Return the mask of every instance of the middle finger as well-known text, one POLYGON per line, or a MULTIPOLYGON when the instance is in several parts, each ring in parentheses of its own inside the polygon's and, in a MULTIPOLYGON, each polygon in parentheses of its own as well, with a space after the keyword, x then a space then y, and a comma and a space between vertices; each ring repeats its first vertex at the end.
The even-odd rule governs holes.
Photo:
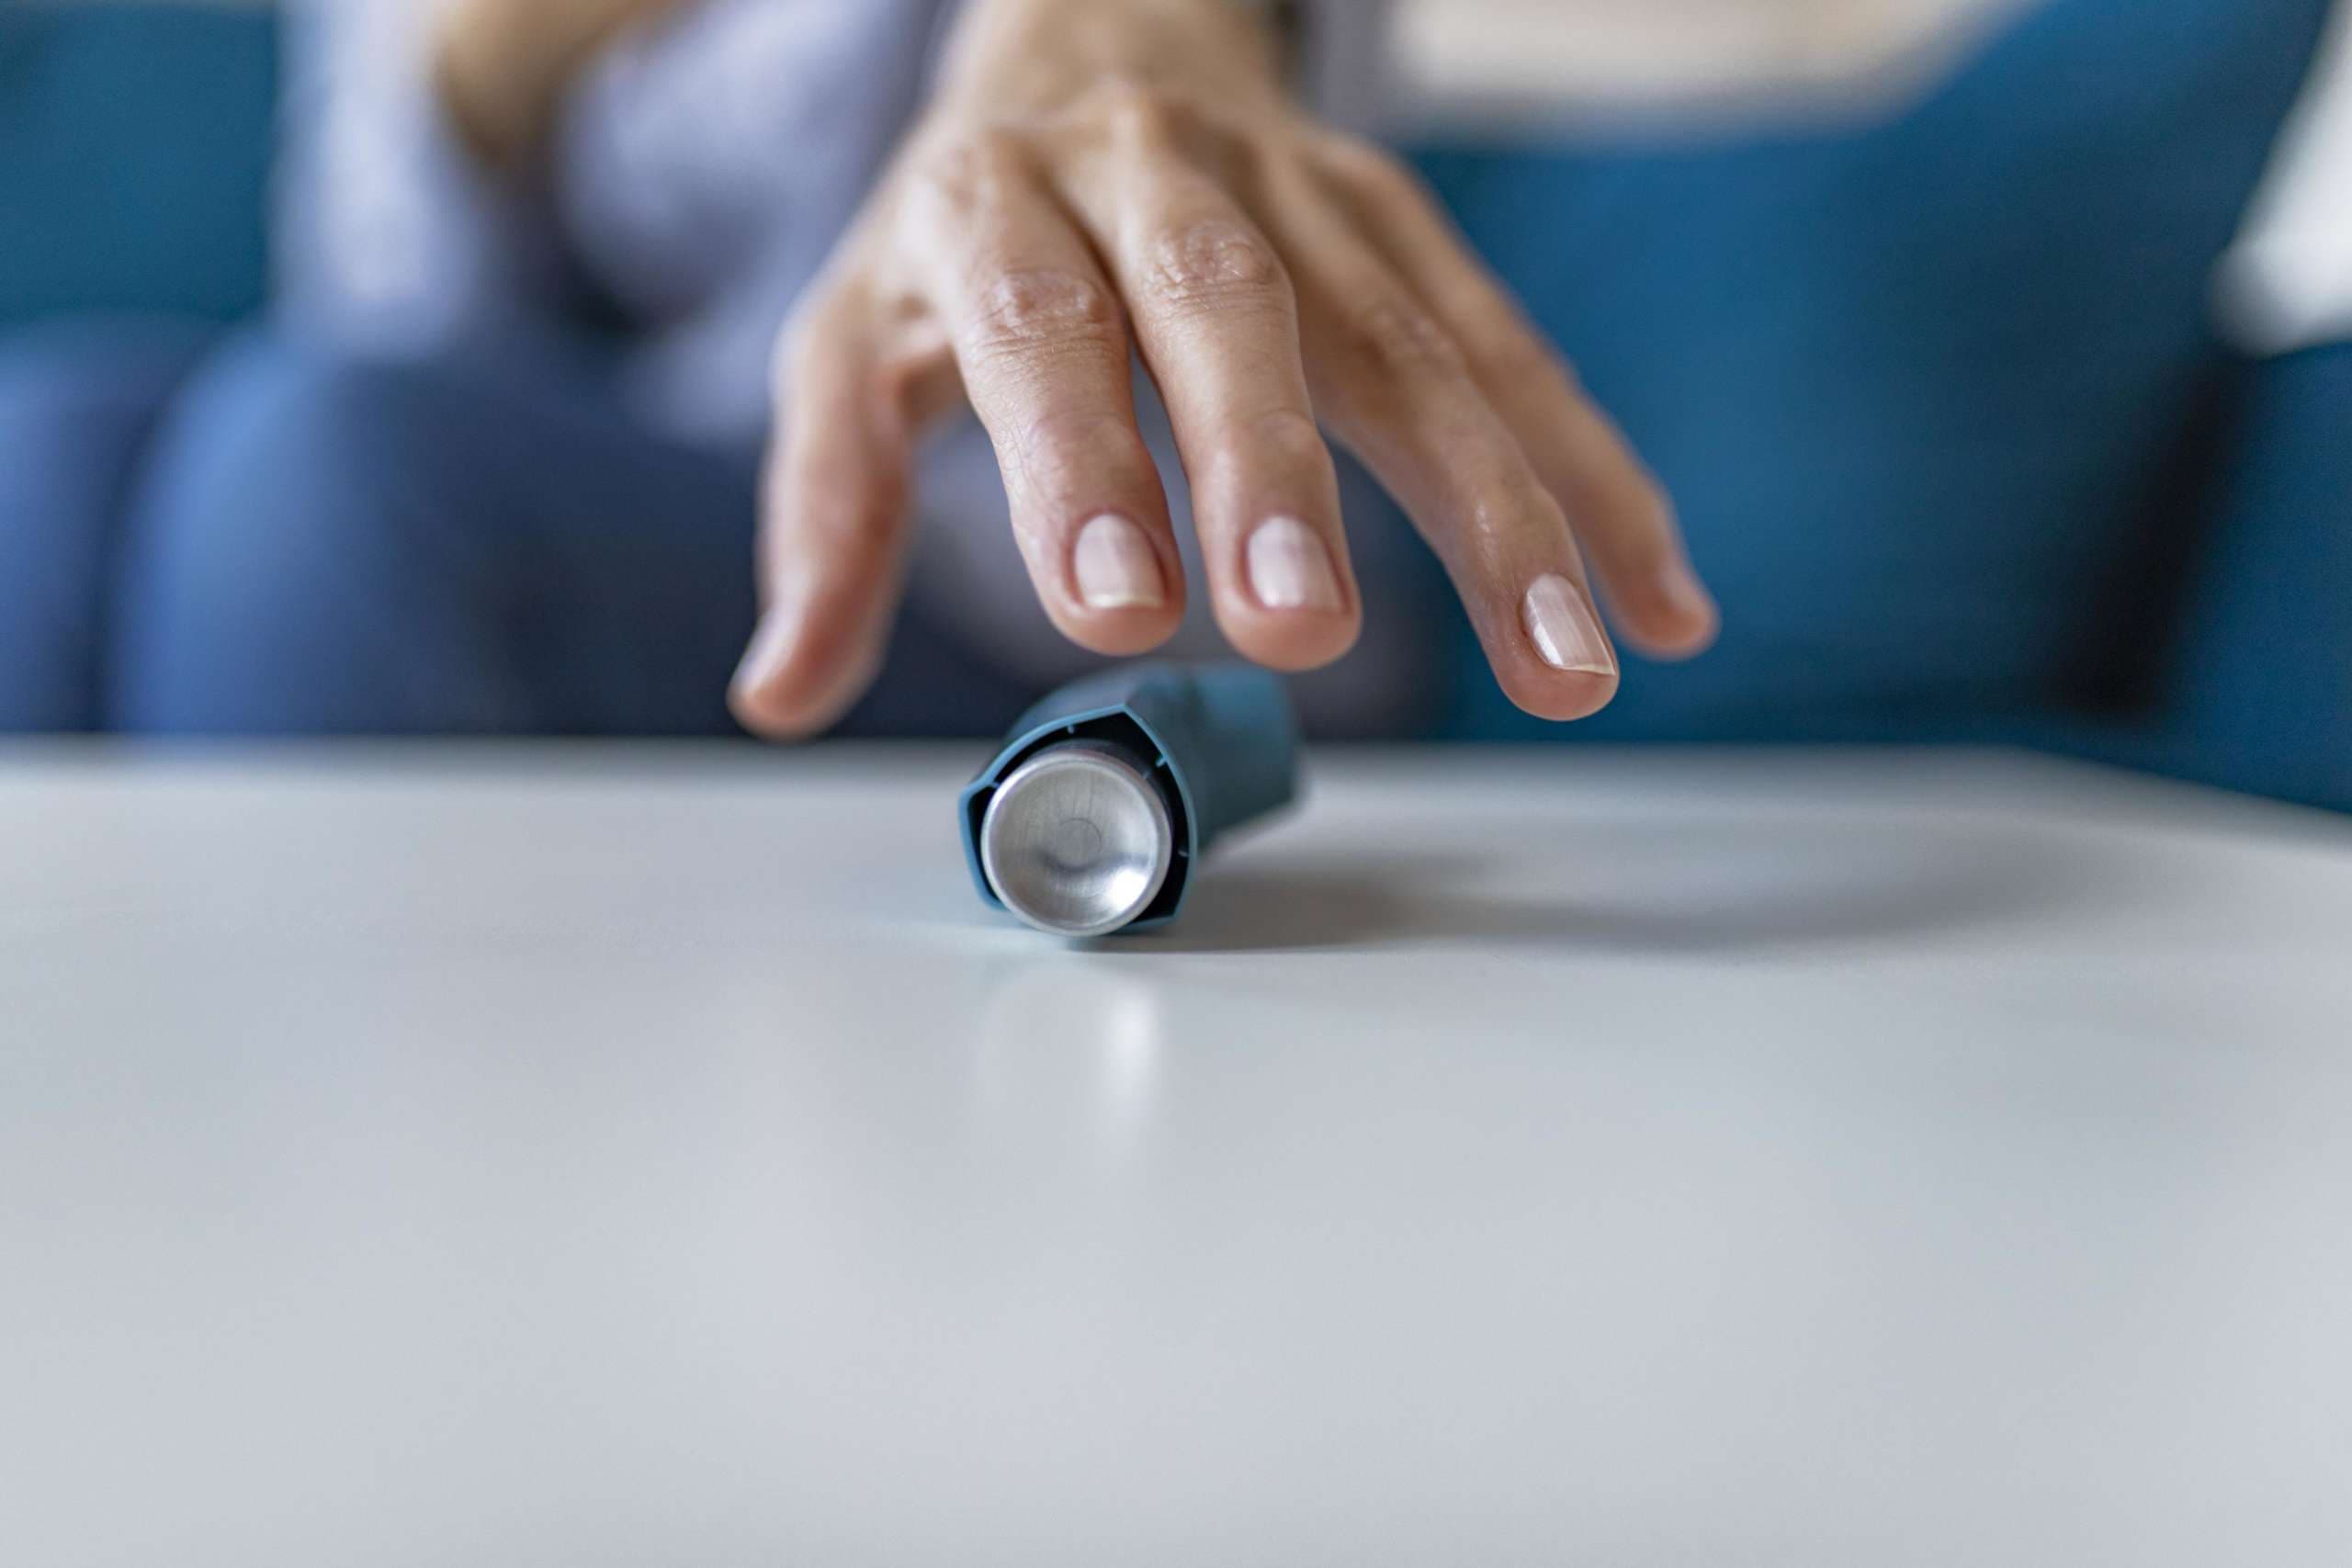
POLYGON ((1173 112, 1142 102, 1128 105, 1110 137, 1065 180, 1067 195, 1105 258, 1127 302, 1143 357, 1160 390, 1189 479, 1216 617, 1228 640, 1248 656, 1279 669, 1310 669, 1340 657, 1356 637, 1362 615, 1340 513, 1336 471, 1316 421, 1306 380, 1292 284, 1272 245, 1239 204, 1188 156, 1173 112))

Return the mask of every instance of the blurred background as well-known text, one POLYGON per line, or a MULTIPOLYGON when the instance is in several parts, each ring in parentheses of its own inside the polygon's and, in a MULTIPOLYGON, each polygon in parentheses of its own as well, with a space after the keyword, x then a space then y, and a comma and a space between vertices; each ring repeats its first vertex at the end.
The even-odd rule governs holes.
MULTIPOLYGON (((2352 805, 2352 24, 2327 0, 1418 0, 1393 7, 1304 7, 1306 91, 1406 150, 1668 483, 1726 621, 1718 649, 1687 667, 1632 665, 1614 707, 1564 731, 1511 710, 1398 519, 1358 476, 1347 493, 1379 637, 1301 696, 1325 734, 1527 741, 2020 741, 2343 810, 2352 805)), ((547 176, 518 184, 471 170, 435 115, 417 3, 211 4, 9 0, 0 13, 0 730, 190 734, 729 734, 724 684, 753 613, 750 555, 760 385, 773 333, 922 95, 921 74, 856 71, 861 28, 935 26, 942 6, 902 0, 698 0, 581 77, 547 176), (679 55, 731 62, 677 88, 679 55)), ((1010 558, 986 449, 969 431, 941 442, 924 479, 925 540, 890 667, 849 734, 984 734, 1080 664, 1024 603, 976 617, 954 586, 1010 558)))

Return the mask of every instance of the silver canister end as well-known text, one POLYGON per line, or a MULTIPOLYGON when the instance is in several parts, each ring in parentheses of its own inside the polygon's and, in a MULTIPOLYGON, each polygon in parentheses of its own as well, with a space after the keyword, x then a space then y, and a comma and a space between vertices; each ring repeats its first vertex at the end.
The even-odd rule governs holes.
POLYGON ((1168 806, 1158 785, 1124 749, 1095 741, 1073 740, 1048 748, 1023 762, 996 788, 985 810, 980 831, 981 865, 990 886, 1010 911, 1035 929, 1068 937, 1101 937, 1132 923, 1153 903, 1166 881, 1175 854, 1174 829, 1168 806))

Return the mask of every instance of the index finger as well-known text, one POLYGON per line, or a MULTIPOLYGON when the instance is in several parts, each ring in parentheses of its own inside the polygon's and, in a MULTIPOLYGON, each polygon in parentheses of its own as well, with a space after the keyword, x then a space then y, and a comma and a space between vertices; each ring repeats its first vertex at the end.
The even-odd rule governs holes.
POLYGON ((779 344, 777 425, 763 478, 760 552, 763 617, 730 688, 730 706, 746 728, 775 739, 797 738, 822 728, 854 704, 877 671, 903 573, 912 449, 905 411, 891 406, 879 376, 876 345, 856 299, 846 297, 824 304, 779 344))
POLYGON ((1020 544, 1042 605, 1065 636, 1101 653, 1135 654, 1165 641, 1182 617, 1182 570, 1156 466, 1136 425, 1125 313, 1090 248, 1013 143, 1000 141, 967 149, 934 175, 926 214, 924 267, 929 292, 950 330, 967 395, 995 446, 1020 544))

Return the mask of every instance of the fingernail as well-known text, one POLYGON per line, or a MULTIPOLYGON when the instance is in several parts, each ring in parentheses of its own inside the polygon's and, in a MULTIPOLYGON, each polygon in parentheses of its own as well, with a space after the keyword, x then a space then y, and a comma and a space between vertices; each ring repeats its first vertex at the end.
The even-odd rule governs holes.
POLYGON ((1247 567, 1253 592, 1264 607, 1276 610, 1338 611, 1341 606, 1341 591, 1330 556, 1321 538, 1302 521, 1279 516, 1261 525, 1251 536, 1247 546, 1247 567))
POLYGON ((765 684, 786 662, 797 640, 801 618, 797 605, 781 602, 763 615, 737 668, 731 685, 739 694, 754 691, 765 684))
POLYGON ((1565 578, 1555 574, 1540 577, 1527 592, 1522 611, 1527 632, 1544 662, 1565 671, 1602 675, 1615 675, 1618 666, 1606 637, 1582 594, 1565 578))
POLYGON ((1160 565, 1144 531, 1128 518, 1107 513, 1091 520, 1079 533, 1073 547, 1073 570, 1080 595, 1086 607, 1097 610, 1159 607, 1166 603, 1166 588, 1160 565))

